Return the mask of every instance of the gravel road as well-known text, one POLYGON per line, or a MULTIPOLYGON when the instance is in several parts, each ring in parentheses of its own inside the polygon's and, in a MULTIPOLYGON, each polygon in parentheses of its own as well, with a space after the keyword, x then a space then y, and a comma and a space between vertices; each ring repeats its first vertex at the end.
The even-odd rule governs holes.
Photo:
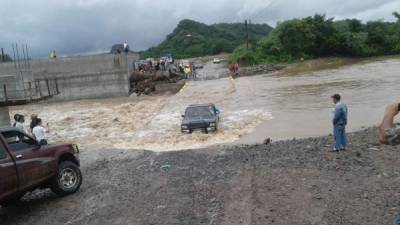
POLYGON ((84 176, 84 182, 80 191, 74 195, 62 198, 57 197, 47 190, 27 194, 21 203, 9 208, 0 208, 0 224, 12 225, 39 224, 63 224, 78 225, 83 224, 106 225, 129 224, 138 225, 241 224, 275 224, 286 225, 290 224, 347 225, 390 225, 394 223, 396 211, 399 206, 400 184, 400 147, 380 146, 375 139, 376 131, 372 128, 349 135, 349 149, 345 152, 335 153, 329 152, 331 145, 331 137, 314 138, 276 142, 269 145, 229 146, 212 147, 205 149, 159 153, 131 150, 88 150, 82 153, 82 168, 84 176))

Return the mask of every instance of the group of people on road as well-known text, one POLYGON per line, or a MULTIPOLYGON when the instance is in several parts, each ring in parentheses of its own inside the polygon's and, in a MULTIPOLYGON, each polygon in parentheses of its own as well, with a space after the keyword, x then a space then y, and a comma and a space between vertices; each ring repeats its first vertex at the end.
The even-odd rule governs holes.
POLYGON ((154 67, 154 70, 158 71, 162 70, 160 71, 167 71, 167 69, 170 64, 168 61, 169 60, 163 59, 159 59, 161 60, 157 61, 154 67))
POLYGON ((180 63, 177 67, 172 59, 172 63, 168 60, 162 58, 162 59, 156 61, 150 60, 139 62, 137 67, 134 68, 138 68, 138 71, 143 73, 147 72, 168 71, 170 75, 178 75, 178 74, 182 75, 184 79, 196 79, 197 76, 196 69, 195 65, 192 63, 180 63))
POLYGON ((20 131, 28 134, 28 133, 32 134, 32 135, 40 145, 47 145, 47 139, 46 135, 49 131, 48 127, 47 130, 42 124, 42 119, 40 118, 36 115, 35 114, 31 115, 31 120, 29 128, 29 131, 25 126, 25 116, 20 114, 15 114, 14 116, 14 120, 13 127, 14 127, 20 130, 20 131))
POLYGON ((196 69, 194 64, 193 63, 189 63, 185 65, 181 64, 180 63, 179 68, 182 74, 183 73, 184 73, 185 79, 196 79, 197 77, 196 69))
POLYGON ((172 65, 174 62, 172 58, 172 62, 169 62, 171 61, 164 58, 159 59, 161 60, 145 60, 137 63, 136 61, 134 64, 134 68, 139 70, 139 72, 151 71, 167 71, 170 65, 172 65), (137 64, 139 65, 136 65, 137 64))

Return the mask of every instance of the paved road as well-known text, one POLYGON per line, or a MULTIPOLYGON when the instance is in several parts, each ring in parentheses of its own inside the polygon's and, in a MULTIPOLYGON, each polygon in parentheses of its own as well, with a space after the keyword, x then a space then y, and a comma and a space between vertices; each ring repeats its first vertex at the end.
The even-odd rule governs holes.
POLYGON ((214 64, 211 60, 210 62, 208 62, 204 65, 203 69, 199 69, 197 72, 197 78, 200 80, 210 80, 222 78, 230 76, 229 75, 229 71, 225 62, 222 62, 218 64, 214 64))

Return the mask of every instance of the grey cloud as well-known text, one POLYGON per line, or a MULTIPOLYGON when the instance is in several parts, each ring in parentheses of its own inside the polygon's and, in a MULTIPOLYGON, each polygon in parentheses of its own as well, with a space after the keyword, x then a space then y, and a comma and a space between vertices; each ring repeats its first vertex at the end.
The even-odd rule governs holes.
POLYGON ((2 18, 0 22, 0 47, 5 47, 9 53, 11 42, 28 43, 35 56, 47 56, 52 49, 56 50, 60 54, 71 54, 108 51, 112 44, 127 40, 134 50, 141 50, 159 43, 176 25, 179 20, 187 18, 210 24, 220 22, 238 22, 250 17, 254 22, 275 24, 280 21, 290 18, 307 16, 317 13, 324 13, 331 17, 341 18, 354 17, 365 20, 378 19, 392 20, 391 11, 400 11, 400 1, 396 0, 290 0, 203 0, 199 1, 177 0, 152 0, 56 0, 22 0, 18 1, 0 0, 0 14, 2 18))

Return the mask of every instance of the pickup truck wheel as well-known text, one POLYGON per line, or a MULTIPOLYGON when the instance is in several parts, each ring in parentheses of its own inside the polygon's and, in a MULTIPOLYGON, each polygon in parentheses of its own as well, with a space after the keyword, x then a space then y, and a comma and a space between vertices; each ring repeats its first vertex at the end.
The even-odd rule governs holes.
POLYGON ((81 172, 78 166, 74 163, 70 161, 65 161, 60 163, 57 176, 53 178, 51 186, 51 190, 55 193, 60 196, 65 196, 74 193, 79 190, 80 187, 82 183, 82 177, 81 172))

